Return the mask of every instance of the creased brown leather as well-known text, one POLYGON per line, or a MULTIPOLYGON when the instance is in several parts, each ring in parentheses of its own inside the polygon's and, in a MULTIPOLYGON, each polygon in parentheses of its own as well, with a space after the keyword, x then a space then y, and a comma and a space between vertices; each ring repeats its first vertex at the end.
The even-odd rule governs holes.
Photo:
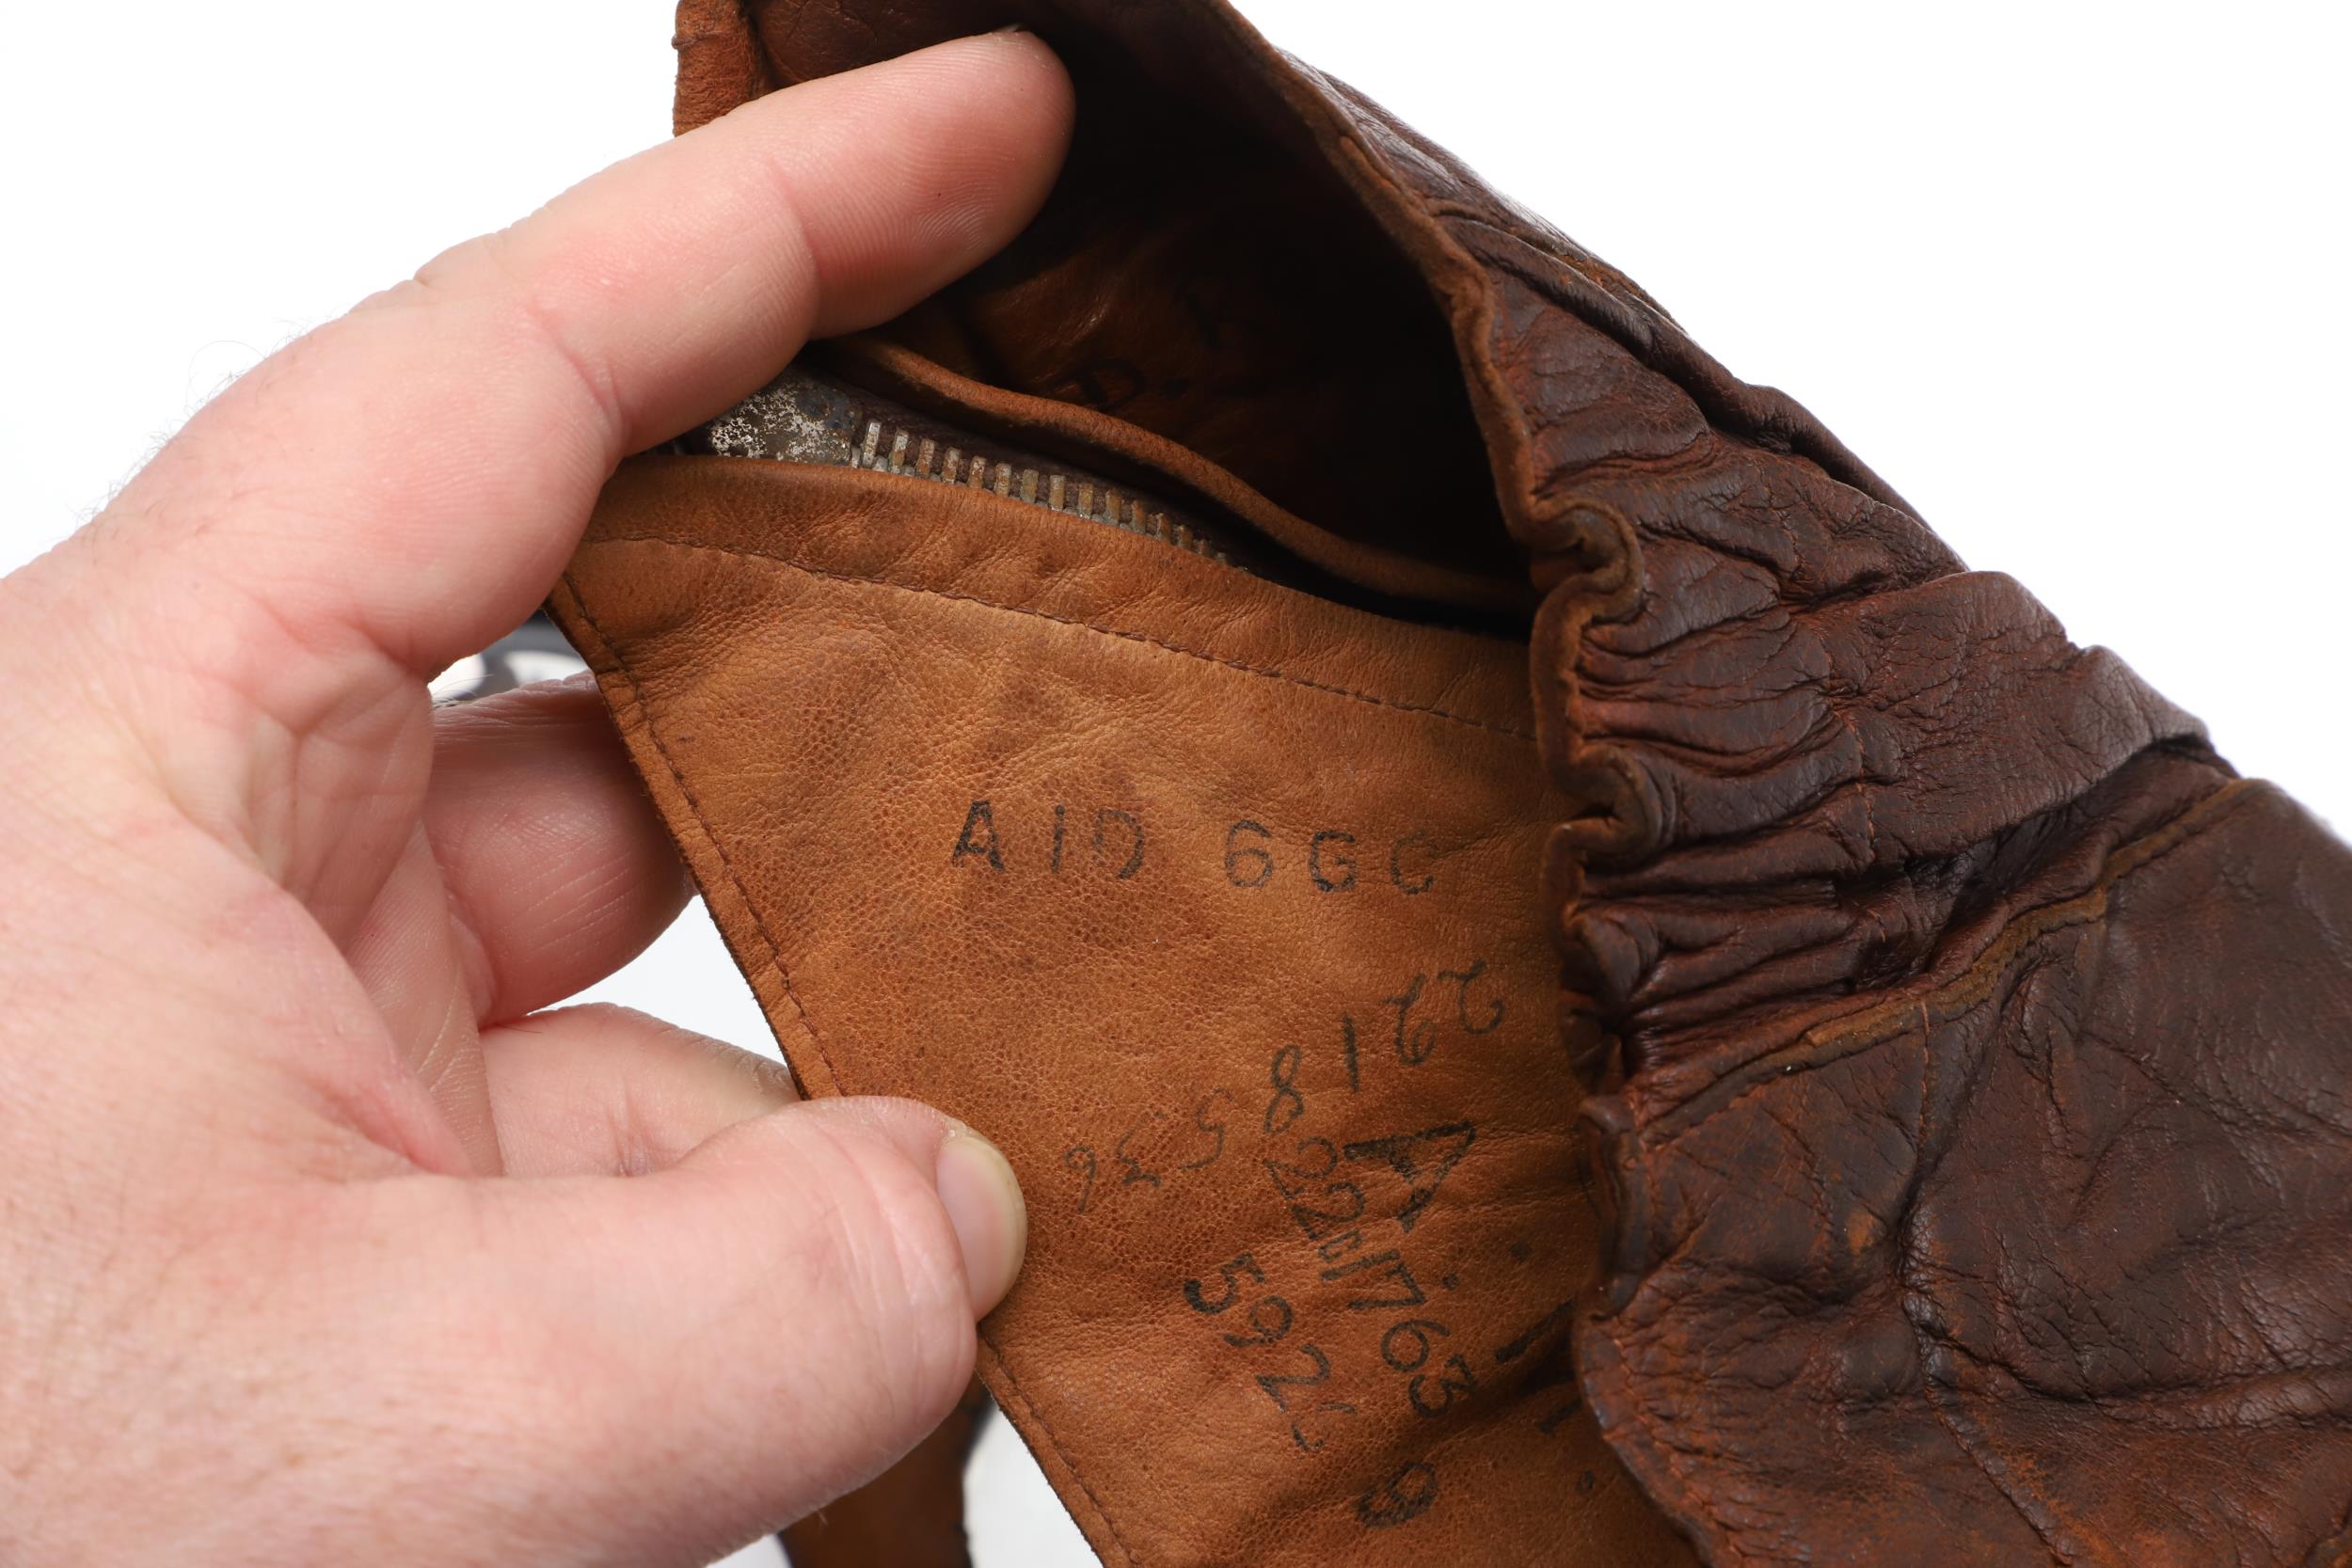
POLYGON ((1278 55, 1211 0, 771 1, 682 9, 681 127, 759 91, 1019 17, 1073 61, 1082 109, 1072 169, 1031 236, 864 351, 914 358, 942 406, 1085 455, 1104 419, 1181 453, 1146 476, 1295 527, 1299 594, 1000 498, 712 457, 632 465, 558 596, 798 1069, 816 1090, 892 1087, 939 1100, 1007 1143, 1037 1206, 1039 1253, 989 1334, 993 1386, 1100 1551, 1116 1562, 1643 1562, 1680 1554, 1661 1515, 1709 1563, 2337 1564, 2352 1545, 2352 857, 2274 788, 2236 781, 2195 725, 2106 653, 2082 649, 2010 578, 1967 571, 1890 491, 1788 400, 1733 380, 1638 289, 1343 87, 1278 55), (1279 1146, 1170 1181, 1191 1148, 1130 1142, 1253 1065, 1263 1146, 1289 1047, 1323 1137, 1366 1151, 1359 1244, 1456 1281, 1418 1346, 1476 1378, 1432 1416, 1380 1384, 1412 1352, 1307 1263, 1279 1146), (1470 990, 1421 1060, 1402 1027, 1379 1084, 1335 1078, 1329 1020, 1379 996, 1378 974, 1462 974, 1475 947, 1515 1027, 1484 1041, 1470 990), (1115 873, 1136 800, 1168 801, 1177 852, 1152 903, 1115 874, 1056 904, 990 899, 1024 862, 1115 873), (1276 819, 1295 903, 1218 901, 1218 824, 1276 819), (1317 1346, 1352 1411, 1313 1427, 1227 1356, 1317 1346), (1446 899, 1377 908, 1378 841, 1464 844, 1446 899), (1560 1287, 1583 1291, 1574 1338, 1587 1408, 1502 1354, 1522 1317, 1548 1345, 1560 1287), (1418 625, 1504 602, 1460 585, 1512 569, 1544 594, 1532 621, 1468 639, 1418 625), (1479 1131, 1423 1204, 1384 1140, 1460 1123, 1479 1131), (1234 1339, 1177 1295, 1246 1302, 1261 1269, 1283 1305, 1234 1339), (1317 892, 1312 833, 1346 822, 1353 904, 1317 892), (1556 1134, 1587 1138, 1598 1229, 1556 1134), (1108 1214, 1066 1189, 1079 1171, 1136 1207, 1108 1214), (1503 653, 1531 661, 1533 706, 1504 695, 1503 653), (1524 955, 1546 934, 1565 958, 1558 991, 1524 955), (1519 774, 1511 736, 1533 736, 1550 786, 1519 774), (1558 1037, 1538 1049, 1515 1025, 1557 1005, 1558 1037))

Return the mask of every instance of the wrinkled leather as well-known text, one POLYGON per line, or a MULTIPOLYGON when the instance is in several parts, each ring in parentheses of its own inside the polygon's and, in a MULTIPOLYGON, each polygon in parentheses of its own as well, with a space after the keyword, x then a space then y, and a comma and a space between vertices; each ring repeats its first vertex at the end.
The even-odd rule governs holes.
MULTIPOLYGON (((2274 787, 2236 780, 2196 726, 2107 654, 2078 648, 2014 580, 1966 569, 1890 490, 1788 399, 1735 381, 1634 286, 1344 88, 1274 53, 1211 0, 686 4, 680 12, 682 129, 760 91, 1020 16, 1072 58, 1082 95, 1078 151, 1034 243, 882 334, 880 348, 996 388, 993 418, 1088 449, 1106 414, 1091 361, 1184 360, 1106 411, 1177 451, 1153 471, 1197 495, 1237 484, 1261 498, 1334 606, 990 497, 913 495, 900 481, 660 458, 623 475, 559 600, 802 1076, 817 1089, 892 1087, 943 1101, 1008 1145, 1036 1205, 1038 1256, 990 1330, 990 1383, 1110 1561, 1562 1562, 2330 1564, 2352 1548, 2352 857, 2274 787), (1482 1386, 1433 1421, 1377 1398, 1380 1341, 1343 1345, 1357 1446, 1297 1453, 1178 1287, 1217 1283, 1218 1251, 1286 1247, 1284 1204, 1216 1169, 1185 1202, 1083 1226, 1056 1155, 1095 1108, 1173 1109, 1318 1025, 1305 1004, 1264 1031, 1217 993, 1351 992, 1451 931, 1516 956, 1533 934, 1557 944, 1555 974, 1497 960, 1511 1018, 1557 1021, 1548 1057, 1514 1030, 1499 1057, 1459 1037, 1342 1116, 1334 1145, 1467 1118, 1482 1132, 1412 1231, 1477 1289, 1448 1342, 1476 1342, 1482 1386), (1033 857, 1045 800, 1199 797, 1174 832, 1214 852, 1216 821, 1272 791, 1297 827, 1426 809, 1480 856, 1434 927, 1300 902, 1235 917, 1207 878, 1169 882, 1148 917, 1095 887, 1073 923, 1038 903, 998 919, 952 880, 962 779, 1024 780, 1033 857), (1540 1298, 1500 1263, 1522 1246, 1580 1300, 1573 1337, 1584 1403, 1545 1433, 1558 1384, 1482 1359, 1540 1298), (1173 325, 1191 235, 1231 222, 1239 293, 1304 264, 1322 284, 1224 336, 1173 325), (1511 562, 1542 596, 1531 619, 1471 641, 1415 624, 1503 603, 1462 589, 1511 562), (1413 458, 1404 501, 1295 457, 1369 433, 1413 458), (1091 146, 1152 171, 1167 226, 1114 203, 1091 146), (1442 1479, 1409 1518, 1350 1532, 1393 1505, 1411 1464, 1442 1479), (833 995, 804 1011, 781 976, 805 953, 833 995), (1513 782, 1509 732, 1533 736, 1549 787, 1513 782), (1496 684, 1498 647, 1533 673, 1523 711, 1496 684), (1033 612, 1025 630, 964 623, 977 601, 1033 612), (799 567, 713 564, 717 535, 799 567), (880 583, 927 594, 928 615, 867 605, 880 583), (855 1068, 825 1067, 818 1028, 854 1035, 855 1068)), ((1304 1270, 1299 1308, 1346 1322, 1346 1303, 1304 1270)))

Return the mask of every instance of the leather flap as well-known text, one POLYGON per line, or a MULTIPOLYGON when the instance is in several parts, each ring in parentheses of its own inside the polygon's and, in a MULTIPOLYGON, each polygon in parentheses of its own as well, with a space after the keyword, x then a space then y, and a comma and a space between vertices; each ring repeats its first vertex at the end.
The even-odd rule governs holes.
POLYGON ((612 484, 554 607, 600 675, 632 749, 803 1085, 811 1091, 914 1094, 970 1121, 1008 1150, 1032 1204, 1031 1257, 1017 1291, 985 1326, 984 1375, 1108 1561, 1171 1565, 1688 1560, 1601 1441, 1567 1370, 1570 1304, 1593 1278, 1597 1243, 1566 1108, 1581 1093, 1558 1044, 1552 937, 1528 872, 1561 809, 1535 755, 1520 644, 1390 622, 1284 590, 1152 541, 972 490, 749 460, 657 457, 631 464, 612 484))

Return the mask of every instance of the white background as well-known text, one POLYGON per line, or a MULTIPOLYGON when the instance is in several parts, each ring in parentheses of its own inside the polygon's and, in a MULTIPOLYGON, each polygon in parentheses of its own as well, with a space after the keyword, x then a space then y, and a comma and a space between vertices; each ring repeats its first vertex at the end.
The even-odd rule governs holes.
MULTIPOLYGON (((2352 823, 2352 771, 2340 723, 2352 515, 2343 470, 2352 341, 2343 230, 2352 117, 2342 81, 2352 12, 2338 4, 1605 5, 1590 0, 1242 0, 1274 40, 1363 87, 1641 282, 1738 373, 1791 390, 1893 483, 1973 564, 2014 571, 2087 642, 2106 642, 2208 724, 2242 769, 2280 779, 2337 824, 2352 823)), ((572 180, 667 133, 669 13, 657 0, 407 0, 399 8, 119 0, 17 9, 0 39, 0 129, 6 145, 8 349, 0 369, 0 569, 26 560, 86 518, 195 405, 269 350, 468 234, 509 221, 572 180)), ((604 991, 745 1044, 768 1045, 757 1013, 697 913, 604 991)), ((1001 1423, 982 1452, 974 1530, 984 1568, 1091 1561, 1001 1423)))

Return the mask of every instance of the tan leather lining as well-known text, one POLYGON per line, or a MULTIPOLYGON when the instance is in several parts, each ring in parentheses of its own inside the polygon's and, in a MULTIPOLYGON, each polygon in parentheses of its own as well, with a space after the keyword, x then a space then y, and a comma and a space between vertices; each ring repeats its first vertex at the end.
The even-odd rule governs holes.
MULTIPOLYGON (((660 728, 625 656, 602 628, 567 569, 558 587, 565 607, 586 626, 600 653, 611 661, 611 672, 599 680, 619 693, 614 711, 634 713, 698 830, 702 847, 714 862, 736 903, 744 911, 764 944, 764 957, 825 1069, 829 1084, 804 1086, 821 1094, 850 1094, 858 1091, 840 1071, 792 984, 781 949, 729 859, 700 801, 661 738, 660 728)), ((986 1353, 1000 1368, 999 1376, 984 1379, 999 1402, 1017 1402, 1027 1425, 1044 1438, 1069 1479, 1087 1498, 1127 1563, 1135 1560, 1116 1520, 1088 1482, 1075 1461, 1021 1386, 1020 1378, 985 1323, 979 1332, 986 1353)), ((690 864, 707 897, 708 886, 700 857, 690 853, 690 864)))
POLYGON ((1570 1298, 1594 1263, 1569 1134, 1549 1107, 1577 1091, 1552 1040, 1549 941, 1522 875, 1554 816, 1527 725, 1522 648, 1333 607, 1126 533, 986 494, 866 472, 724 459, 640 459, 616 482, 553 606, 603 676, 623 729, 726 935, 812 1093, 923 1091, 1007 1143, 1032 1197, 1032 1273, 984 1335, 984 1372, 1101 1552, 1117 1563, 1417 1563, 1499 1510, 1526 1524, 1460 1560, 1508 1561, 1509 1541, 1633 1540, 1646 1562, 1680 1559, 1560 1380, 1570 1298), (968 777, 1006 824, 1041 785, 1133 806, 1152 821, 1155 872, 1132 885, 1082 860, 1072 882, 1044 876, 1041 840, 1005 839, 1006 871, 957 868, 946 853, 968 777), (1310 1132, 1368 1150, 1341 1170, 1369 1195, 1360 1253, 1323 1253, 1260 1167, 1310 1132), (1250 1353, 1173 1288, 1248 1247, 1302 1325, 1288 1344, 1250 1353), (1459 1168, 1409 1235, 1391 1216, 1413 1179, 1371 1149, 1474 1121, 1459 1168), (1387 1334, 1410 1316, 1433 1317, 1431 1368, 1460 1353, 1476 1389, 1456 1407, 1433 1370, 1417 1415, 1387 1334), (1442 1049, 1426 1067, 1382 992, 1483 957, 1488 979, 1428 993, 1442 1049), (1229 818, 1273 823, 1283 875, 1262 894, 1215 860, 1229 818), (1324 1417, 1260 1392, 1308 1340, 1327 1349, 1327 1396, 1359 1415, 1324 1417), (1178 1196, 1147 1199, 1123 1188, 1112 1137, 1162 1100, 1176 1118, 1138 1148, 1178 1196), (1307 885, 1309 827, 1359 832, 1353 897, 1307 885), (1009 1080, 920 1053, 968 1017, 1020 1065, 1009 1080), (1289 1133, 1266 1099, 1267 1053, 1303 1040, 1308 1119, 1289 1133), (1422 900, 1396 874, 1388 840, 1421 828, 1447 848, 1438 895, 1422 900), (1232 1153, 1198 1175, 1184 1105, 1218 1085, 1232 1153), (1404 1292, 1326 1266, 1401 1250, 1420 1282, 1404 1292), (1060 1156, 1077 1140, 1102 1151, 1093 1212, 1060 1156), (1354 1009, 1364 1056, 1360 1096, 1339 1058, 1338 1010, 1354 1009), (1444 1477, 1434 1519, 1368 1534, 1362 1520, 1415 1517, 1430 1473, 1444 1477), (1209 1430, 1161 1432, 1169 1402, 1215 1415, 1209 1430), (1161 1469, 1222 1481, 1197 1498, 1161 1491, 1161 1469), (879 860, 840 840, 848 821, 877 823, 879 860), (803 820, 799 802, 840 777, 836 811, 803 820), (1507 1032, 1477 1038, 1475 1009, 1509 1003, 1507 1032), (861 868, 845 893, 801 846, 861 868), (1400 774, 1386 765, 1400 747, 1434 767, 1400 774))
POLYGON ((1317 680, 1221 656, 1138 632, 948 590, 914 586, 881 577, 828 569, 776 552, 664 539, 653 535, 616 533, 598 537, 598 545, 644 544, 682 550, 700 550, 765 561, 830 580, 869 585, 1036 619, 1143 645, 1239 673, 1373 705, 1432 718, 1534 744, 1532 732, 1470 717, 1444 708, 1317 680))

